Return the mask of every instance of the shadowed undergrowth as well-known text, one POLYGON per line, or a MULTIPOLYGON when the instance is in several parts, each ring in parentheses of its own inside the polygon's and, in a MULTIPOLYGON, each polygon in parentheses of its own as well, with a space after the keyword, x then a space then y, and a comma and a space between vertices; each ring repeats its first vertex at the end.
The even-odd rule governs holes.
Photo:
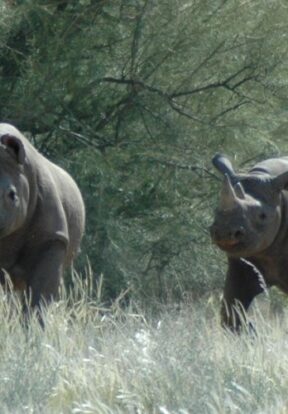
POLYGON ((173 414, 204 413, 288 413, 288 407, 288 315, 284 313, 281 317, 269 316, 267 301, 261 312, 256 308, 253 316, 256 321, 258 336, 254 339, 245 334, 238 336, 224 332, 219 326, 217 307, 213 298, 202 304, 186 304, 181 307, 164 309, 153 317, 131 305, 123 311, 116 303, 108 310, 89 300, 84 288, 78 285, 78 300, 68 306, 67 293, 60 302, 52 304, 44 314, 46 326, 44 332, 33 317, 29 329, 23 329, 17 310, 18 301, 3 294, 0 303, 1 320, 0 329, 0 391, 1 413, 151 413, 173 414))

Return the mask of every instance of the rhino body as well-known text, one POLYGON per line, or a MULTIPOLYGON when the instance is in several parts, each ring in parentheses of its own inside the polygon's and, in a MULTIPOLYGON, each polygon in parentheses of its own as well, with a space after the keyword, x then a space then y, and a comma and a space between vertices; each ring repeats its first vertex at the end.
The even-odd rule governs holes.
POLYGON ((255 296, 262 292, 265 287, 276 286, 288 294, 288 157, 269 159, 257 164, 246 174, 236 174, 229 160, 222 155, 216 154, 212 161, 214 165, 223 175, 224 179, 218 207, 215 213, 214 221, 210 229, 212 241, 228 255, 228 269, 225 282, 221 314, 222 325, 236 331, 240 328, 241 322, 245 321, 245 313, 240 310, 247 310, 255 296))
POLYGON ((4 283, 6 271, 9 275, 13 286, 17 290, 27 291, 32 307, 38 307, 42 301, 49 302, 52 298, 57 298, 60 279, 65 268, 70 265, 78 252, 81 239, 83 234, 85 221, 85 210, 80 191, 70 175, 41 155, 23 135, 11 125, 1 123, 0 128, 0 256, 1 282, 4 283))

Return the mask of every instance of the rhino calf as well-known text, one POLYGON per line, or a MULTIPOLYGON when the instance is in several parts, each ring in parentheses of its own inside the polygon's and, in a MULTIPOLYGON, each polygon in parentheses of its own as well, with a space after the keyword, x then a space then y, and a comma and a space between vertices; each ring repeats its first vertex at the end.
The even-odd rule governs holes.
POLYGON ((60 279, 64 269, 71 264, 79 249, 79 245, 84 231, 85 213, 83 201, 79 189, 69 174, 41 155, 17 129, 8 124, 0 123, 0 263, 1 273, 0 280, 4 284, 5 272, 9 274, 14 288, 26 291, 33 307, 38 307, 42 301, 49 302, 52 298, 57 298, 60 279))
POLYGON ((224 155, 216 154, 211 161, 224 177, 219 204, 215 214, 214 221, 210 229, 212 241, 228 255, 228 269, 225 283, 221 314, 222 325, 236 331, 240 328, 242 322, 245 318, 245 313, 240 310, 247 310, 254 297, 263 291, 264 287, 276 286, 288 294, 288 157, 271 159, 258 163, 246 174, 236 174, 229 160, 224 155))

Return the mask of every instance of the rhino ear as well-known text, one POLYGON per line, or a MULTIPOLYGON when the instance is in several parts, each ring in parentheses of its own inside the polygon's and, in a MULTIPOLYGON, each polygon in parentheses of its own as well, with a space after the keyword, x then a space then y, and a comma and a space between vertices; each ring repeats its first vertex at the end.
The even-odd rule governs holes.
POLYGON ((19 164, 24 164, 25 160, 25 151, 24 146, 21 140, 18 138, 14 136, 9 134, 6 134, 1 136, 1 143, 7 150, 15 159, 19 164))
POLYGON ((286 189, 287 191, 288 187, 288 171, 285 172, 277 176, 272 178, 272 184, 274 189, 280 191, 286 189))
POLYGON ((235 177, 235 173, 233 167, 231 163, 227 157, 219 153, 216 153, 212 159, 212 162, 215 168, 224 175, 226 174, 230 177, 228 178, 233 178, 235 177))

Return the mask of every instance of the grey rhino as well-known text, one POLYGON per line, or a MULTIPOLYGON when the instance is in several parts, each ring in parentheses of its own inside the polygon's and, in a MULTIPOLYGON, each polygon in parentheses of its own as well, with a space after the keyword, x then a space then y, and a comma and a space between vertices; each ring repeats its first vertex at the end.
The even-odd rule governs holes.
POLYGON ((221 154, 216 154, 211 161, 224 177, 218 208, 215 213, 214 221, 210 229, 212 241, 228 255, 228 266, 221 309, 221 317, 222 325, 234 331, 238 331, 245 318, 245 313, 255 296, 262 292, 265 287, 276 286, 288 294, 288 157, 268 159, 257 164, 246 174, 236 174, 229 160, 221 154))
POLYGON ((71 264, 79 249, 79 245, 83 234, 85 221, 85 211, 83 202, 79 189, 69 174, 42 156, 16 128, 8 124, 0 123, 0 254, 1 282, 4 283, 5 273, 9 274, 14 288, 27 292, 32 307, 38 308, 42 301, 46 303, 57 297, 60 279, 65 268, 71 264))

